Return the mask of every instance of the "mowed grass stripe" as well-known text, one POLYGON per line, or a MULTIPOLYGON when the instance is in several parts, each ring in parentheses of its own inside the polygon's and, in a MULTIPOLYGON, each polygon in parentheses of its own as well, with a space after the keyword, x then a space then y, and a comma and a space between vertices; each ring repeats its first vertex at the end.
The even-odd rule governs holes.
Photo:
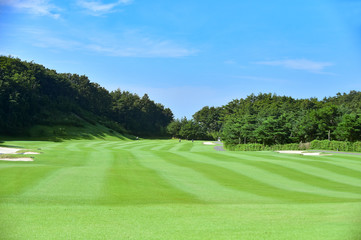
MULTIPOLYGON (((291 154, 284 154, 272 153, 275 154, 278 158, 279 159, 283 159, 291 157, 293 159, 299 160, 304 162, 308 162, 311 164, 315 162, 318 163, 326 163, 330 164, 335 163, 342 164, 342 168, 347 168, 351 170, 355 170, 355 166, 357 168, 356 171, 361 171, 361 156, 356 156, 343 154, 343 155, 340 154, 336 156, 337 155, 331 155, 311 156, 303 156, 291 154), (349 161, 350 156, 355 157, 360 159, 360 161, 352 161, 354 160, 349 161), (287 156, 290 155, 292 156, 287 156)), ((346 173, 347 176, 350 173, 346 173)), ((356 175, 360 175, 356 173, 356 175)))
POLYGON ((102 151, 105 150, 113 150, 114 142, 112 141, 97 141, 95 145, 91 146, 91 149, 94 150, 102 151))
POLYGON ((106 179, 103 191, 103 196, 97 201, 101 204, 117 205, 148 204, 181 203, 199 203, 200 201, 192 195, 175 187, 158 174, 159 173, 153 169, 145 166, 144 162, 150 160, 138 151, 134 152, 123 150, 122 151, 114 152, 114 156, 112 166, 106 171, 106 179))
POLYGON ((86 165, 86 162, 90 159, 84 156, 86 156, 90 154, 88 153, 92 150, 87 149, 82 151, 72 151, 66 150, 64 146, 58 146, 56 150, 49 151, 49 150, 44 151, 41 155, 36 155, 35 160, 36 163, 40 163, 50 165, 61 167, 65 167, 80 166, 86 165))
MULTIPOLYGON (((345 157, 347 156, 343 155, 342 157, 333 155, 331 156, 327 156, 327 158, 323 159, 322 158, 322 162, 326 162, 333 165, 342 167, 347 168, 352 170, 357 171, 361 173, 361 161, 360 162, 354 162, 356 161, 349 162, 351 161, 346 161, 345 157)), ((360 161, 361 159, 361 155, 360 157, 359 155, 360 161)))
POLYGON ((147 151, 151 151, 154 147, 159 147, 163 145, 162 142, 164 141, 160 140, 140 140, 142 141, 138 141, 138 146, 130 147, 132 148, 127 148, 127 150, 147 151))
MULTIPOLYGON (((303 199, 306 201, 344 201, 348 199, 353 201, 361 199, 361 195, 357 194, 332 191, 308 185, 302 182, 291 180, 277 174, 259 169, 259 168, 240 163, 230 163, 220 161, 198 154, 200 158, 192 158, 191 163, 187 163, 189 166, 198 165, 200 170, 202 168, 211 170, 209 171, 210 176, 216 176, 218 171, 220 174, 219 178, 227 184, 231 184, 233 178, 234 178, 233 182, 238 179, 242 182, 250 182, 250 185, 255 187, 254 194, 266 194, 273 197, 277 197, 281 199, 292 201, 299 201, 303 199)), ((180 152, 176 154, 183 156, 189 155, 190 153, 180 152)), ((243 187, 242 184, 233 183, 235 187, 243 187)))
MULTIPOLYGON (((328 164, 321 159, 315 160, 310 160, 309 156, 299 156, 291 154, 281 154, 270 152, 268 154, 262 153, 253 154, 249 152, 247 152, 240 154, 235 154, 226 152, 224 153, 227 157, 229 155, 235 157, 242 158, 251 159, 255 161, 263 161, 262 158, 264 156, 266 160, 271 162, 299 170, 299 171, 311 174, 317 176, 321 176, 325 178, 331 179, 334 181, 345 184, 354 186, 359 187, 361 186, 361 175, 356 171, 351 170, 352 176, 346 174, 342 174, 342 169, 338 170, 338 166, 333 166, 333 171, 330 171, 327 167, 333 164, 328 164)), ((327 157, 328 156, 323 156, 320 158, 327 157)))
MULTIPOLYGON (((307 158, 304 158, 296 156, 281 156, 277 155, 273 157, 273 160, 278 161, 282 161, 286 160, 287 162, 291 162, 297 164, 301 167, 302 165, 309 171, 316 171, 319 175, 326 176, 339 182, 351 185, 357 186, 361 186, 361 174, 357 171, 347 168, 340 166, 336 166, 327 162, 326 162, 321 159, 314 159, 310 160, 308 156, 303 156, 307 158)), ((323 156, 326 157, 328 156, 323 156)))
POLYGON ((352 169, 343 167, 341 166, 335 166, 326 162, 319 162, 314 161, 312 162, 307 163, 312 166, 321 168, 326 169, 329 171, 344 175, 350 177, 356 178, 359 180, 355 182, 359 182, 361 186, 361 175, 359 171, 356 171, 352 169))
POLYGON ((72 141, 74 142, 64 143, 63 142, 64 149, 66 149, 68 151, 81 151, 83 150, 81 146, 85 145, 84 144, 83 141, 72 141))
POLYGON ((14 195, 19 194, 35 185, 38 182, 57 169, 56 167, 50 166, 41 166, 34 164, 26 166, 15 166, 3 168, 0 169, 0 197, 1 195, 0 201, 2 201, 4 197, 8 197, 14 195))
POLYGON ((169 144, 165 144, 165 145, 158 149, 156 150, 163 151, 170 151, 170 149, 174 148, 174 147, 179 145, 179 140, 168 140, 170 141, 169 144))
POLYGON ((130 145, 135 144, 138 142, 136 141, 118 141, 112 140, 114 141, 96 140, 92 140, 91 143, 92 144, 86 143, 90 141, 87 141, 83 143, 83 144, 79 146, 82 150, 95 149, 99 151, 106 150, 114 151, 117 149, 121 149, 126 148, 130 145))
MULTIPOLYGON (((217 154, 231 156, 236 162, 238 158, 245 161, 251 161, 252 163, 259 162, 263 162, 276 164, 280 166, 289 168, 305 174, 311 175, 317 178, 323 178, 323 179, 337 183, 341 183, 348 186, 353 187, 351 186, 361 187, 361 185, 357 184, 358 179, 354 179, 344 175, 336 174, 333 172, 325 170, 322 166, 316 167, 311 166, 308 164, 310 161, 301 157, 297 156, 291 154, 286 156, 281 155, 270 152, 266 155, 247 153, 239 154, 235 155, 228 152, 217 153, 217 154)), ((333 165, 338 168, 338 164, 334 164, 328 161, 326 163, 325 159, 319 159, 319 163, 321 164, 325 163, 333 165)), ((311 162, 315 162, 313 159, 311 162)))
POLYGON ((251 160, 249 157, 245 158, 228 157, 226 158, 220 153, 212 153, 214 154, 206 153, 201 154, 218 159, 222 159, 222 161, 229 161, 238 163, 238 162, 242 161, 242 163, 257 167, 267 171, 276 173, 285 177, 289 179, 305 183, 311 186, 315 186, 324 189, 340 192, 348 192, 357 194, 361 194, 361 186, 357 187, 352 185, 345 184, 335 181, 331 178, 327 178, 327 176, 319 175, 313 175, 306 172, 306 171, 302 172, 297 168, 287 167, 279 162, 272 161, 272 162, 261 157, 253 156, 251 160), (257 161, 254 160, 257 159, 257 161))
POLYGON ((186 142, 181 145, 179 149, 178 147, 178 151, 183 151, 190 152, 195 144, 194 142, 188 141, 190 142, 186 142))
POLYGON ((181 142, 175 142, 174 146, 168 149, 167 151, 172 152, 183 151, 187 149, 188 149, 189 152, 189 149, 187 148, 190 148, 190 144, 191 144, 193 143, 186 140, 182 140, 181 142))
POLYGON ((264 203, 269 202, 275 202, 275 200, 265 196, 260 196, 247 192, 238 190, 222 185, 218 182, 211 179, 206 176, 202 172, 175 164, 167 160, 172 158, 177 155, 168 155, 170 154, 157 151, 151 153, 147 152, 138 152, 134 154, 138 156, 138 159, 143 159, 139 162, 146 167, 154 170, 171 185, 183 191, 191 194, 198 199, 207 203, 255 203, 260 202, 264 203))
MULTIPOLYGON (((290 192, 284 191, 268 185, 262 182, 256 180, 247 176, 240 174, 222 167, 215 166, 211 164, 205 162, 209 161, 198 161, 187 157, 183 154, 179 153, 169 153, 169 156, 166 161, 170 162, 177 165, 195 170, 203 174, 207 177, 217 182, 221 185, 230 188, 243 192, 247 192, 254 195, 262 197, 269 197, 277 199, 277 202, 283 202, 290 201, 299 200, 303 201, 303 198, 300 198, 295 194, 290 195, 290 192), (291 199, 287 197, 292 195, 291 199)), ((204 159, 202 156, 197 157, 204 159)))
MULTIPOLYGON (((91 149, 95 146, 99 144, 99 140, 85 141, 87 140, 80 140, 80 142, 82 146, 83 149, 91 149)), ((69 144, 70 144, 70 145, 74 143, 74 141, 70 141, 66 143, 69 144)))
MULTIPOLYGON (((40 179, 34 172, 35 181, 27 185, 13 184, 18 190, 2 196, 0 207, 1 237, 5 239, 169 239, 332 239, 359 239, 360 231, 360 200, 339 199, 333 200, 326 196, 310 195, 279 189, 247 177, 242 178, 242 173, 234 172, 227 163, 237 164, 238 159, 246 165, 255 162, 256 166, 251 167, 279 174, 286 178, 292 178, 282 173, 290 168, 297 172, 294 180, 302 181, 302 174, 308 173, 284 164, 293 164, 292 160, 270 160, 267 155, 277 158, 277 153, 251 152, 248 157, 242 153, 236 153, 230 158, 230 152, 215 152, 212 147, 197 143, 189 150, 180 148, 172 153, 165 151, 160 140, 145 140, 144 142, 153 142, 153 147, 148 146, 142 149, 128 150, 125 146, 134 146, 126 143, 123 150, 118 148, 123 141, 96 140, 95 144, 87 144, 95 140, 76 141, 71 140, 60 143, 45 143, 27 142, 22 145, 14 144, 31 148, 41 147, 45 153, 36 156, 35 162, 29 163, 11 162, 0 164, 0 168, 8 169, 10 174, 20 175, 17 169, 32 166, 56 168, 40 179), (77 184, 73 175, 79 175, 77 181, 87 181, 90 186, 85 186, 85 198, 74 193, 83 183, 77 184), (23 197, 22 193, 27 193, 49 185, 48 194, 36 191, 23 197), (94 192, 89 194, 94 183, 92 179, 86 179, 85 173, 96 178, 94 192), (284 167, 279 173, 273 171, 277 164, 284 167), (69 169, 73 172, 60 176, 59 172, 69 169), (62 187, 65 193, 63 197, 56 195, 62 187), (265 197, 253 194, 262 191, 265 197), (54 186, 58 176, 60 186, 54 186), (71 183, 65 179, 70 176, 71 183), (141 185, 146 185, 146 189, 142 189, 141 185), (73 198, 67 195, 76 194, 73 198), (260 190, 261 185, 265 190, 260 190)), ((167 147, 173 148, 179 142, 173 141, 167 147)), ((330 158, 313 158, 321 162, 330 158)), ((305 157, 305 162, 312 161, 310 157, 305 157)), ((317 170, 321 169, 313 166, 305 166, 317 170)), ((239 171, 244 166, 237 166, 239 171)))
POLYGON ((153 151, 164 151, 169 149, 174 146, 174 140, 163 140, 156 144, 155 145, 154 147, 149 150, 153 151))
POLYGON ((335 160, 339 160, 341 162, 352 163, 361 165, 361 155, 356 155, 344 153, 329 153, 325 152, 324 154, 326 154, 327 158, 333 158, 335 160))
POLYGON ((127 148, 122 148, 127 150, 130 151, 139 151, 145 149, 143 150, 148 150, 154 146, 154 142, 153 141, 145 140, 138 140, 140 141, 136 141, 136 143, 130 146, 125 147, 127 148))
POLYGON ((55 204, 90 204, 95 202, 101 194, 105 177, 105 170, 109 167, 112 156, 106 151, 101 152, 95 151, 91 151, 89 148, 89 151, 84 151, 82 155, 70 156, 76 152, 71 152, 67 156, 68 159, 64 160, 64 166, 50 175, 43 179, 34 187, 29 189, 19 196, 25 201, 44 202, 51 202, 55 204), (81 165, 73 166, 69 163, 81 161, 81 165))

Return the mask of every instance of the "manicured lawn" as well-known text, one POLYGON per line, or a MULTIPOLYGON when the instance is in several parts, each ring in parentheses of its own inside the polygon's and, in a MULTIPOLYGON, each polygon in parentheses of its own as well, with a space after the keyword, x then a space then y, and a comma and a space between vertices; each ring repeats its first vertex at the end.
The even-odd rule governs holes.
POLYGON ((218 152, 200 142, 169 140, 151 140, 129 141, 109 138, 108 140, 75 140, 60 142, 22 141, 8 141, 1 144, 41 151, 42 155, 34 155, 35 162, 0 162, 0 239, 6 239, 276 239, 350 239, 361 239, 361 156, 351 155, 309 156, 278 154, 273 152, 218 152))

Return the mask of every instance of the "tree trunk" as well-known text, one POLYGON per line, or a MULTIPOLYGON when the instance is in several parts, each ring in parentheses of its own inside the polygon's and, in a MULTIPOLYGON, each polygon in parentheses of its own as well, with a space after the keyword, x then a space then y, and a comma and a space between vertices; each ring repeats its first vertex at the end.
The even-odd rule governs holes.
POLYGON ((331 141, 330 132, 330 130, 328 130, 328 140, 331 141))

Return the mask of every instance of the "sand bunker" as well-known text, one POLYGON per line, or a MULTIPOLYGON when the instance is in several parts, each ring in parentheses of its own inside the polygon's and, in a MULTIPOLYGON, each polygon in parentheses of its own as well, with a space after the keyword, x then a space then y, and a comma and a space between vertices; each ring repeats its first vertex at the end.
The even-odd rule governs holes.
POLYGON ((211 142, 203 142, 203 144, 208 145, 215 145, 215 143, 211 142))
POLYGON ((36 152, 32 152, 16 153, 20 150, 25 150, 23 149, 14 148, 0 147, 0 160, 3 161, 34 161, 34 159, 32 158, 6 158, 8 157, 1 158, 1 154, 32 154, 30 155, 36 154, 40 154, 36 152))
POLYGON ((303 151, 289 150, 287 151, 276 151, 280 153, 295 154, 302 154, 303 152, 303 151))
POLYGON ((289 150, 287 151, 276 151, 279 153, 294 154, 307 155, 318 156, 322 154, 319 152, 308 152, 293 150, 289 150))
POLYGON ((0 148, 0 154, 14 154, 18 151, 22 149, 13 148, 1 147, 0 148))
POLYGON ((25 155, 32 154, 41 154, 37 152, 30 152, 18 153, 18 151, 23 150, 25 149, 12 148, 2 147, 0 147, 0 154, 27 154, 25 155))
POLYGON ((1 161, 35 161, 31 158, 0 158, 1 161))

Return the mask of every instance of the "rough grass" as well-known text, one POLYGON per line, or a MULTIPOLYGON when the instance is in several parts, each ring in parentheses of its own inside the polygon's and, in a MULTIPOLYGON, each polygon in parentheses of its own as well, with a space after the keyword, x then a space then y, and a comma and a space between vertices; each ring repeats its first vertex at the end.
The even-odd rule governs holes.
POLYGON ((206 146, 199 142, 192 142, 172 140, 148 140, 132 141, 105 136, 105 139, 81 140, 72 140, 60 142, 32 141, 6 141, 3 145, 18 146, 29 149, 41 149, 42 154, 34 156, 35 162, 0 162, 0 229, 1 239, 294 239, 361 239, 361 156, 350 155, 312 156, 289 155, 270 152, 215 152, 212 146, 206 146))

